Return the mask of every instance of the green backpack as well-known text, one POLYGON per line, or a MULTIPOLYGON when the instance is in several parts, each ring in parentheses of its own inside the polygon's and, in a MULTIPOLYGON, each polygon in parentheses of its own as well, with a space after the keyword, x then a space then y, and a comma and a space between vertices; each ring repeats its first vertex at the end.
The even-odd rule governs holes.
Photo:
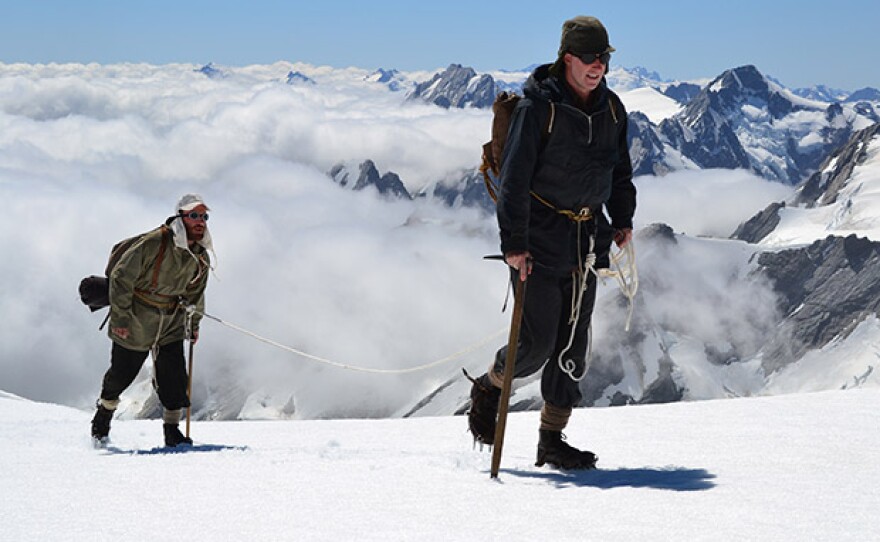
MULTIPOLYGON (((155 229, 148 232, 142 233, 118 242, 112 248, 105 270, 105 276, 92 275, 82 279, 79 286, 80 300, 93 312, 110 305, 109 294, 109 275, 118 264, 122 256, 134 245, 145 236, 155 231, 155 229)), ((157 228, 163 231, 159 254, 155 261, 151 285, 153 289, 157 286, 159 271, 163 260, 170 235, 170 230, 165 224, 157 228)))

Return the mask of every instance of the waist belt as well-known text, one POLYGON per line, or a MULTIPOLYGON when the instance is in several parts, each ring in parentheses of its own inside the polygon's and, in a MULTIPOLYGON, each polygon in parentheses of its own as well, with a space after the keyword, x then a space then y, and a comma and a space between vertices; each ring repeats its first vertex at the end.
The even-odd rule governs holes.
POLYGON ((564 216, 570 220, 576 222, 585 222, 593 219, 593 215, 589 207, 583 207, 578 211, 574 211, 566 209, 559 209, 542 197, 532 191, 531 194, 534 199, 551 209, 557 213, 564 216))
POLYGON ((179 305, 178 297, 155 293, 140 289, 134 289, 134 298, 143 304, 152 308, 168 313, 172 313, 176 311, 179 305), (158 301, 148 296, 155 296, 165 298, 165 300, 158 301))

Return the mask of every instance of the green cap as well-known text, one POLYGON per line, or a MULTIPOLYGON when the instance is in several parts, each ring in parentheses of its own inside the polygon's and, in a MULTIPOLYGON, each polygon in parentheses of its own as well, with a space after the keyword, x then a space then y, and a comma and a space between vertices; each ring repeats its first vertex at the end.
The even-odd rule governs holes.
POLYGON ((586 16, 578 16, 564 22, 562 29, 561 41, 559 52, 560 58, 565 52, 570 52, 576 55, 610 53, 616 50, 610 46, 607 31, 601 22, 594 17, 586 16))

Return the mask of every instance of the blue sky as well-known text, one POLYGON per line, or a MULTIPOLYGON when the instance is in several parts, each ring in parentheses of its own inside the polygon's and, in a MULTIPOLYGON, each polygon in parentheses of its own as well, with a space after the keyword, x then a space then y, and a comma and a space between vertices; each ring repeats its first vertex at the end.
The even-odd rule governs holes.
POLYGON ((739 2, 619 0, 598 3, 566 0, 508 1, 447 0, 442 2, 326 0, 298 1, 260 0, 154 0, 150 1, 69 0, 0 1, 0 63, 84 62, 213 63, 221 65, 243 65, 288 60, 340 67, 434 69, 457 63, 483 70, 514 69, 554 59, 562 21, 577 14, 597 15, 607 26, 617 53, 611 62, 628 67, 643 66, 672 79, 711 78, 732 67, 750 63, 792 88, 820 84, 851 90, 868 86, 880 88, 875 36, 880 15, 880 3, 875 0, 837 0, 829 3, 810 0, 743 0, 739 2))

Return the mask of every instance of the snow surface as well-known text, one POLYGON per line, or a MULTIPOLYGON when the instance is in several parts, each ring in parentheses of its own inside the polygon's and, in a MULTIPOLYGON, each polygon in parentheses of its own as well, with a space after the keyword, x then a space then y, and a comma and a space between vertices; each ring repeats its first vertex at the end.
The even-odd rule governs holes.
POLYGON ((104 450, 91 449, 88 436, 89 413, 53 404, 30 402, 0 391, 0 514, 4 519, 0 540, 78 541, 83 540, 440 540, 695 540, 868 540, 877 538, 876 512, 880 503, 880 433, 876 432, 878 388, 768 397, 575 411, 567 433, 574 446, 587 444, 600 456, 600 471, 564 472, 533 466, 538 412, 511 414, 498 480, 489 479, 490 452, 473 448, 462 417, 372 420, 241 422, 196 422, 191 427, 197 446, 187 453, 170 453, 160 445, 161 423, 154 420, 114 421, 111 446, 104 450))
POLYGON ((650 87, 644 87, 619 93, 621 99, 628 111, 639 111, 645 114, 653 124, 658 124, 667 118, 669 118, 683 110, 683 106, 671 98, 650 87))

